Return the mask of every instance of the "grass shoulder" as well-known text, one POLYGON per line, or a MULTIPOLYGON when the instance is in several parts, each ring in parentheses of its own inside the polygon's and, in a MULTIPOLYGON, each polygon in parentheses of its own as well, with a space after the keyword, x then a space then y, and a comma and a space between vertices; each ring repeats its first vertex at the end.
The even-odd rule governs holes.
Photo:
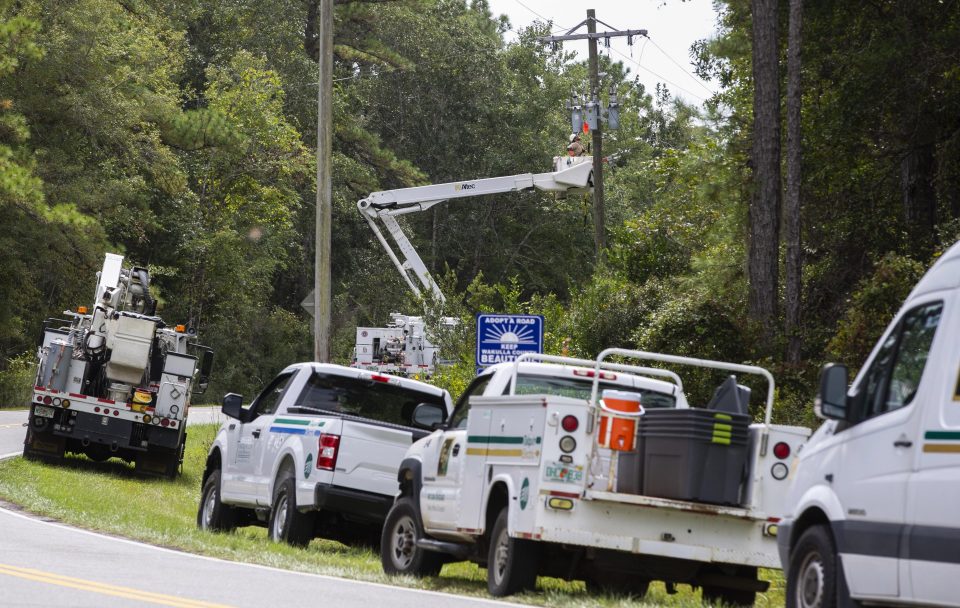
MULTIPOLYGON (((143 478, 135 475, 132 467, 115 460, 97 464, 83 457, 67 458, 63 466, 51 466, 16 458, 0 462, 0 498, 33 513, 52 518, 75 526, 199 554, 299 571, 487 598, 485 571, 472 564, 448 564, 439 577, 422 579, 386 577, 382 572, 378 555, 368 548, 349 547, 337 542, 315 539, 304 550, 270 542, 264 529, 256 527, 244 528, 228 535, 199 531, 195 525, 202 475, 207 451, 217 431, 217 424, 190 426, 182 475, 174 481, 143 478)), ((661 584, 653 584, 643 602, 624 597, 588 595, 582 584, 541 577, 537 592, 514 596, 513 601, 537 605, 561 605, 572 608, 595 606, 701 606, 699 594, 682 585, 676 595, 668 595, 661 584)), ((758 597, 757 606, 778 606, 783 604, 783 580, 778 571, 764 573, 772 583, 771 591, 758 597)))

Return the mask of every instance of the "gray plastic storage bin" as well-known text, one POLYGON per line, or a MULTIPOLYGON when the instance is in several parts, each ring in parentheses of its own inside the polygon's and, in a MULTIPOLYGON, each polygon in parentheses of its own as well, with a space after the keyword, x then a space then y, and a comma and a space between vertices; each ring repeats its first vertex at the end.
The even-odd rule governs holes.
POLYGON ((616 489, 617 493, 638 494, 643 494, 643 466, 644 456, 643 437, 638 435, 635 442, 635 451, 619 453, 617 467, 616 489))
POLYGON ((730 505, 740 505, 741 486, 747 461, 749 416, 698 409, 649 411, 641 418, 640 433, 643 440, 643 462, 642 491, 643 495, 706 503, 730 505))

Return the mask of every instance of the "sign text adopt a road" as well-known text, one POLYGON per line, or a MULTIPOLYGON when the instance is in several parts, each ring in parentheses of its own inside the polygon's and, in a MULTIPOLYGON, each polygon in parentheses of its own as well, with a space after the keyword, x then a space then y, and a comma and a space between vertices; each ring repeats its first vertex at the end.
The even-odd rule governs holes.
POLYGON ((498 363, 512 361, 522 353, 543 353, 543 340, 544 318, 538 315, 492 314, 477 314, 476 364, 479 369, 498 363))

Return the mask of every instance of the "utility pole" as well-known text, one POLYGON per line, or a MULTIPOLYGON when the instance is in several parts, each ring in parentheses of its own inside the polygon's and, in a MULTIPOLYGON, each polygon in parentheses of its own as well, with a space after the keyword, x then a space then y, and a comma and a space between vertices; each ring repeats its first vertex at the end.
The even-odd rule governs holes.
POLYGON ((320 7, 319 30, 319 77, 318 100, 317 152, 316 216, 315 225, 315 273, 314 360, 318 362, 330 362, 331 300, 331 272, 332 198, 331 172, 332 134, 333 9, 333 0, 319 0, 320 7))
MULTIPOLYGON (((603 39, 608 47, 611 38, 626 36, 631 45, 633 36, 647 36, 646 29, 596 32, 597 21, 594 9, 587 9, 587 19, 563 35, 543 37, 539 40, 556 44, 563 41, 588 39, 588 64, 590 83, 590 96, 595 114, 592 120, 588 118, 592 134, 593 176, 593 216, 595 227, 595 245, 597 261, 601 260, 606 244, 603 176, 602 133, 599 107, 600 83, 598 61, 597 39, 603 39), (574 33, 584 25, 588 26, 586 35, 574 33)), ((607 27, 612 27, 602 22, 607 27)))
MULTIPOLYGON (((592 129, 593 179, 594 188, 593 195, 593 212, 595 228, 595 253, 598 263, 606 246, 604 197, 603 180, 602 131, 601 124, 597 120, 596 127, 592 129)), ((588 65, 590 81, 590 99, 597 99, 600 93, 597 42, 596 38, 591 37, 588 41, 588 65)), ((587 9, 587 21, 588 34, 596 34, 596 21, 594 9, 587 9)))

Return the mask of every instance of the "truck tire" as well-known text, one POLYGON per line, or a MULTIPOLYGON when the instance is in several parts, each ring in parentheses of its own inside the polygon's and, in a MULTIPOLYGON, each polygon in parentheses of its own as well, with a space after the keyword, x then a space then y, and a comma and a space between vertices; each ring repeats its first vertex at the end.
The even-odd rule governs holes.
POLYGON ((539 545, 531 540, 511 538, 508 533, 508 508, 504 507, 498 515, 492 531, 487 564, 488 574, 488 589, 490 594, 496 597, 508 596, 521 591, 534 589, 539 568, 539 545))
POLYGON ((203 484, 197 518, 197 527, 203 530, 227 532, 236 528, 236 511, 231 507, 222 503, 220 496, 220 485, 221 473, 220 469, 214 469, 203 484))
POLYGON ((288 475, 278 478, 274 491, 274 495, 268 523, 268 530, 269 538, 276 542, 284 542, 293 546, 304 547, 308 545, 313 536, 314 520, 313 513, 304 513, 298 510, 296 500, 295 481, 293 477, 288 475))
POLYGON ((387 575, 408 575, 420 578, 438 575, 443 565, 443 556, 435 552, 426 551, 416 545, 416 540, 423 537, 423 531, 418 511, 410 497, 403 497, 395 503, 387 515, 382 532, 380 544, 381 565, 387 575))
POLYGON ((849 599, 845 595, 846 585, 838 585, 839 563, 832 537, 826 526, 814 525, 804 531, 791 550, 789 570, 787 574, 786 603, 787 608, 831 608, 835 606, 848 605, 849 599))

